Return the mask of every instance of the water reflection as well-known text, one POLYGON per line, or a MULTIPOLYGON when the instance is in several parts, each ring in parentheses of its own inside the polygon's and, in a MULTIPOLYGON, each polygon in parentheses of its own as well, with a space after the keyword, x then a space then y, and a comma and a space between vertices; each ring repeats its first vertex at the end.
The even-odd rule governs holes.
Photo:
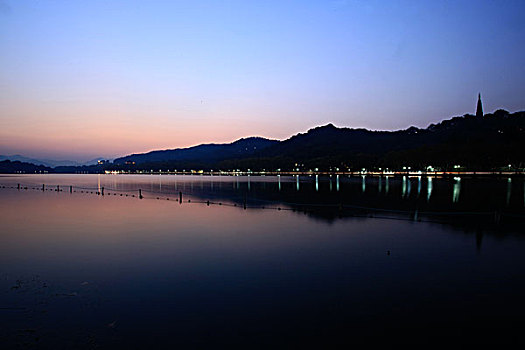
MULTIPOLYGON (((512 179, 482 178, 459 178, 427 177, 426 196, 423 196, 423 177, 417 177, 417 196, 411 196, 412 178, 407 176, 397 177, 393 176, 375 177, 364 175, 354 176, 320 175, 316 174, 310 177, 290 176, 218 176, 148 175, 81 175, 3 176, 0 183, 7 181, 38 184, 39 190, 44 182, 48 188, 68 188, 70 184, 88 187, 95 191, 104 187, 106 192, 113 190, 130 191, 137 196, 138 188, 146 198, 168 196, 172 195, 171 200, 177 199, 180 190, 186 198, 207 201, 235 203, 242 206, 246 192, 248 206, 253 207, 262 206, 268 203, 275 207, 291 204, 299 206, 301 211, 306 210, 323 219, 334 220, 347 214, 356 215, 351 209, 339 210, 333 208, 345 207, 350 208, 356 207, 395 213, 396 212, 414 213, 417 207, 420 213, 429 212, 482 212, 507 211, 518 220, 525 215, 525 193, 522 200, 512 202, 512 179), (373 188, 377 184, 376 191, 366 191, 367 180, 373 188), (394 191, 389 191, 392 185, 394 191)), ((494 224, 494 215, 490 221, 494 224)))
POLYGON ((512 188, 512 179, 510 178, 508 178, 507 183, 507 187, 506 202, 507 207, 510 203, 511 194, 512 188))
POLYGON ((432 177, 427 177, 427 202, 429 201, 432 193, 432 177))
POLYGON ((453 187, 453 197, 452 199, 453 203, 457 203, 459 200, 460 193, 461 187, 461 178, 459 177, 455 177, 454 180, 455 181, 453 187))

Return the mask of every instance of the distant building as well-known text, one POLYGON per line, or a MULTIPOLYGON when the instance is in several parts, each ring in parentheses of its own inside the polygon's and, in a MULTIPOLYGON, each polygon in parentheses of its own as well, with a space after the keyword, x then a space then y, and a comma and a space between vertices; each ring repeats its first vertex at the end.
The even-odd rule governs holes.
POLYGON ((103 160, 98 160, 98 164, 101 165, 109 163, 109 161, 105 160, 101 159, 103 160))
POLYGON ((476 113, 476 117, 483 117, 483 111, 481 99, 481 95, 479 92, 478 97, 478 99, 476 113))

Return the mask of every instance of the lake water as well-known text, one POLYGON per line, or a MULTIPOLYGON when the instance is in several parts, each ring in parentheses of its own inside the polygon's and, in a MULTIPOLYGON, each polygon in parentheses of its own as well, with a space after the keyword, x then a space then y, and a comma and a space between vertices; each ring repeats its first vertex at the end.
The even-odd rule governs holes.
POLYGON ((434 344, 439 340, 456 343, 524 343, 525 309, 525 199, 523 178, 479 179, 323 177, 226 177, 147 175, 12 175, 0 176, 0 341, 7 348, 152 348, 161 345, 189 347, 229 346, 244 347, 297 347, 307 344, 417 343, 434 344))

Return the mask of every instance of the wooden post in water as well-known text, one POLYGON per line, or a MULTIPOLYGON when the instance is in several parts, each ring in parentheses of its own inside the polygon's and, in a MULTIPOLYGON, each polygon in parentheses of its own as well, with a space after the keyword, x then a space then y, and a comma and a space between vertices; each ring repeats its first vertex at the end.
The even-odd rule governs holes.
POLYGON ((45 184, 43 184, 42 187, 42 191, 45 191, 45 184))
POLYGON ((17 189, 20 190, 20 184, 17 184, 17 189))
POLYGON ((182 204, 183 196, 182 197, 182 193, 180 190, 179 195, 179 203, 182 204))
POLYGON ((104 187, 101 187, 101 193, 103 197, 104 195, 104 187))
POLYGON ((142 199, 143 198, 142 193, 140 188, 139 190, 139 199, 142 199))
POLYGON ((57 186, 57 190, 55 191, 59 192, 60 191, 59 186, 58 184, 57 186))
POLYGON ((72 186, 70 186, 70 193, 72 193, 72 186))

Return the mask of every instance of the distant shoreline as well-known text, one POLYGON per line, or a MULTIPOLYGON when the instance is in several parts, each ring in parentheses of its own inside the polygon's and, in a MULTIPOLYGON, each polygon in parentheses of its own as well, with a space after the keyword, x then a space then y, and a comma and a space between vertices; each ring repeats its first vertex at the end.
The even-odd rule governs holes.
POLYGON ((316 175, 371 176, 460 176, 458 177, 466 176, 525 176, 525 171, 396 171, 388 172, 366 171, 304 171, 283 171, 279 172, 273 171, 258 172, 238 171, 201 171, 172 172, 162 171, 126 173, 126 172, 107 171, 104 175, 184 175, 231 176, 280 176, 278 175, 288 176, 307 175, 305 176, 316 175))
POLYGON ((525 171, 389 171, 389 172, 367 171, 268 171, 257 172, 251 171, 137 171, 133 172, 113 171, 107 171, 104 173, 24 173, 0 173, 0 177, 7 177, 19 175, 173 175, 196 176, 311 176, 315 175, 330 176, 369 176, 382 177, 405 176, 416 177, 420 176, 433 177, 462 177, 469 176, 492 177, 525 176, 525 171))

